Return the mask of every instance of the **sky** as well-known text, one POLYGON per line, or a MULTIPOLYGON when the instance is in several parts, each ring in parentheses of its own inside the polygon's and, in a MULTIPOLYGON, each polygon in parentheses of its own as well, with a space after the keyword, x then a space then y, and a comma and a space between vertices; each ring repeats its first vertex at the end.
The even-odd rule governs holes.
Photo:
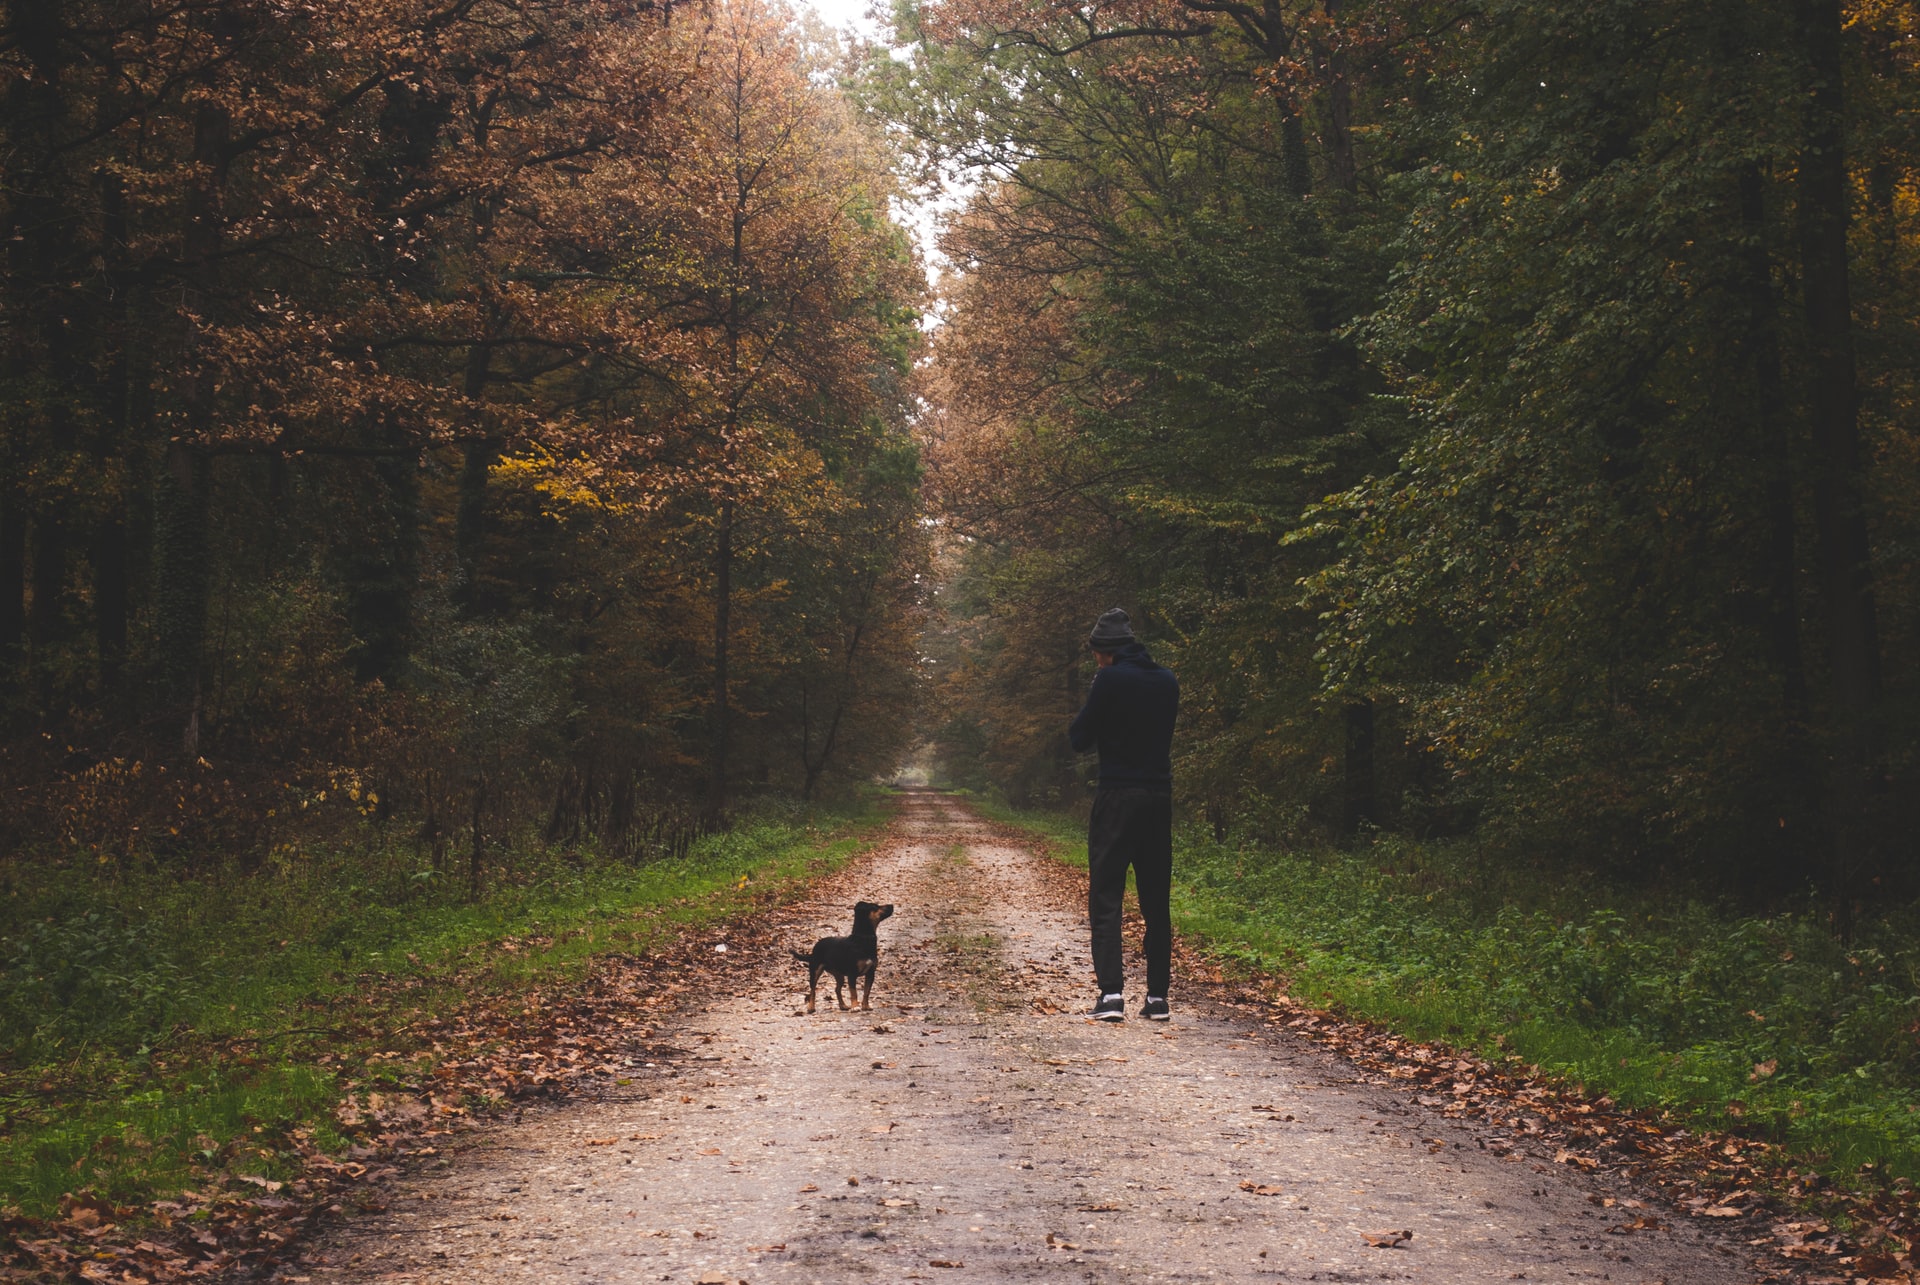
MULTIPOLYGON (((955 180, 950 182, 948 192, 931 200, 903 200, 895 202, 894 213, 896 220, 905 225, 917 243, 931 284, 937 287, 941 271, 949 266, 936 247, 940 217, 962 205, 971 190, 971 183, 955 180)), ((883 26, 868 13, 877 2, 885 9, 888 0, 796 0, 797 4, 812 11, 828 24, 840 28, 852 27, 861 37, 877 38, 882 34, 883 26)), ((928 311, 928 325, 938 324, 938 309, 928 311)))
POLYGON ((865 15, 872 0, 799 0, 805 7, 810 8, 829 24, 838 27, 854 26, 862 35, 875 36, 879 31, 879 26, 865 15))

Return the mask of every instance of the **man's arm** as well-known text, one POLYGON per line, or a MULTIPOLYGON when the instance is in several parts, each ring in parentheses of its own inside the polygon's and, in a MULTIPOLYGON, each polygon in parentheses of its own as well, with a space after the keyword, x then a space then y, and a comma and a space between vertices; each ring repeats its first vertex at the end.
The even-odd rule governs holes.
POLYGON ((1069 728, 1070 747, 1077 752, 1086 752, 1095 748, 1098 740, 1102 711, 1106 702, 1107 689, 1110 685, 1104 668, 1096 674, 1083 707, 1075 717, 1069 728))

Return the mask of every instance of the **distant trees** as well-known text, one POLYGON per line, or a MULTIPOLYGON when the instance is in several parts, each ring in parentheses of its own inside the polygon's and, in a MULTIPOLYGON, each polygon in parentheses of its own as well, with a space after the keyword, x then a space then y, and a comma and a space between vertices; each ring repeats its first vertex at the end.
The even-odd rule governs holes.
MULTIPOLYGON (((1912 886, 1916 738, 1913 563, 1916 409, 1906 387, 1920 298, 1912 272, 1916 172, 1903 114, 1914 85, 1911 5, 1772 4, 1182 4, 1009 10, 980 0, 946 0, 910 12, 913 64, 874 63, 874 87, 911 123, 929 161, 974 166, 983 186, 951 234, 953 316, 935 352, 931 477, 950 526, 968 535, 950 630, 990 636, 966 651, 1008 672, 1073 676, 1061 646, 1111 598, 1139 605, 1188 686, 1182 787, 1217 825, 1284 834, 1384 825, 1428 833, 1464 831, 1635 871, 1698 874, 1764 895, 1820 885, 1844 907, 1880 884, 1912 886), (1028 641, 998 621, 1040 602, 1061 625, 1028 641)), ((992 771, 1010 789, 1065 788, 1051 723, 1016 732, 993 684, 947 683, 950 744, 981 726, 1010 729, 992 771)))
MULTIPOLYGON (((916 612, 917 541, 890 539, 917 483, 901 382, 917 343, 918 272, 887 214, 888 156, 831 85, 830 51, 807 46, 782 8, 757 0, 682 7, 639 0, 317 0, 297 5, 201 0, 169 5, 22 0, 7 7, 0 298, 0 658, 6 839, 17 845, 55 834, 107 852, 256 848, 286 823, 287 800, 351 777, 369 815, 406 817, 438 857, 461 845, 478 875, 489 843, 538 813, 555 837, 600 833, 618 846, 648 812, 727 804, 727 732, 739 716, 782 729, 781 656, 737 651, 762 617, 840 601, 805 575, 828 527, 880 550, 869 631, 896 634, 916 612)), ((851 715, 824 756, 757 754, 758 781, 800 789, 870 768, 897 746, 914 665, 894 650, 849 670, 851 715)))

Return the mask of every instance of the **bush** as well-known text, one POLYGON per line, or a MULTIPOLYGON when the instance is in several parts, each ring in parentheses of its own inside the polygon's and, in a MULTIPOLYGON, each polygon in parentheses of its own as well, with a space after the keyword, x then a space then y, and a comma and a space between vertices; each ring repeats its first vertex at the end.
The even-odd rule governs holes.
POLYGON ((157 923, 98 908, 83 908, 12 926, 0 943, 0 1044, 16 1059, 32 1046, 56 1046, 95 1041, 130 1047, 165 1031, 191 996, 188 982, 157 923))

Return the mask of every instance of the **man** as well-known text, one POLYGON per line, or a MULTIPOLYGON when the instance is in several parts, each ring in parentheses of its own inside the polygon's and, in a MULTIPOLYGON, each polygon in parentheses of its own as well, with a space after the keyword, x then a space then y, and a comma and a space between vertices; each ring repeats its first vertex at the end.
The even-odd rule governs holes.
POLYGON ((1121 909, 1129 865, 1133 867, 1139 903, 1146 926, 1144 947, 1148 962, 1148 987, 1140 1015, 1149 1020, 1168 1021, 1171 941, 1170 907, 1172 786, 1170 752, 1178 702, 1178 686, 1173 672, 1155 663, 1133 635, 1127 613, 1116 607, 1101 614, 1086 643, 1099 665, 1085 704, 1072 723, 1069 736, 1074 751, 1099 750, 1099 785, 1089 824, 1089 914, 1093 962, 1101 993, 1092 1015, 1102 1021, 1124 1021, 1121 909))

